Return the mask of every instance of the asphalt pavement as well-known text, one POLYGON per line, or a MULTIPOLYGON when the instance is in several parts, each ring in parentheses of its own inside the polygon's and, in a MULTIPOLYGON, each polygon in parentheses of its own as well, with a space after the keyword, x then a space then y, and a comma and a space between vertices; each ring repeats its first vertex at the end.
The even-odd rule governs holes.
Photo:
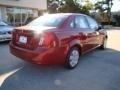
POLYGON ((120 90, 120 30, 109 30, 108 33, 108 38, 109 36, 107 47, 107 49, 103 51, 97 49, 82 56, 81 56, 79 64, 76 68, 72 70, 68 70, 63 67, 64 66, 58 65, 52 65, 47 66, 41 65, 36 65, 25 62, 11 55, 9 51, 8 42, 2 43, 0 43, 0 90, 120 90))

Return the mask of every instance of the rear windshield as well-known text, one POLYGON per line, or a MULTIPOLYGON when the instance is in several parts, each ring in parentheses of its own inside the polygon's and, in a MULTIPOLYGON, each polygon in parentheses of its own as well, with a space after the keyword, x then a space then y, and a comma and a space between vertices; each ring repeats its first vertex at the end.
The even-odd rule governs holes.
POLYGON ((34 20, 27 25, 32 26, 41 26, 54 27, 58 27, 62 22, 63 21, 64 21, 67 16, 68 15, 54 15, 50 14, 52 15, 47 15, 41 16, 38 18, 34 20))

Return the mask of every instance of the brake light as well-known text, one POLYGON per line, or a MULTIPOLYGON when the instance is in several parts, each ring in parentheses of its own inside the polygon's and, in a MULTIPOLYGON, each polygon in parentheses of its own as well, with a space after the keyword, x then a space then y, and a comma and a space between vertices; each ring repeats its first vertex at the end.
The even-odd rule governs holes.
POLYGON ((40 47, 48 47, 46 48, 56 47, 56 37, 54 33, 52 32, 44 32, 44 33, 40 35, 39 44, 40 47))

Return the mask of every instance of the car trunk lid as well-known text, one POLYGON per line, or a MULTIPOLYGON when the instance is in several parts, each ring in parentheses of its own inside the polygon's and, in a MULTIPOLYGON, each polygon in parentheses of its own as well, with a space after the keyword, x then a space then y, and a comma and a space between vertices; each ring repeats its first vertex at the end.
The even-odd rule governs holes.
POLYGON ((39 43, 40 35, 42 33, 47 30, 53 29, 55 27, 38 27, 40 28, 33 26, 24 26, 16 28, 15 29, 14 33, 13 31, 13 36, 12 40, 13 44, 19 47, 28 49, 32 50, 37 48, 39 43))

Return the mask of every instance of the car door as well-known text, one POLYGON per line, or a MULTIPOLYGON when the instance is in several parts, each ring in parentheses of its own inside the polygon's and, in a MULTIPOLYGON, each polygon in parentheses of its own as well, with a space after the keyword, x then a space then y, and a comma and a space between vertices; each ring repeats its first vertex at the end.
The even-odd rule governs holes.
POLYGON ((92 39, 93 43, 92 41, 93 45, 93 48, 99 46, 102 40, 101 35, 98 24, 94 19, 88 16, 86 16, 89 26, 91 31, 93 31, 92 36, 93 37, 92 39))
POLYGON ((77 32, 79 34, 79 38, 80 42, 82 45, 82 53, 84 53, 88 51, 93 48, 93 43, 92 39, 93 41, 92 37, 93 39, 92 35, 93 31, 90 30, 89 27, 88 23, 85 17, 86 16, 80 15, 76 15, 78 16, 75 16, 73 21, 72 21, 70 25, 73 29, 72 30, 77 32))

